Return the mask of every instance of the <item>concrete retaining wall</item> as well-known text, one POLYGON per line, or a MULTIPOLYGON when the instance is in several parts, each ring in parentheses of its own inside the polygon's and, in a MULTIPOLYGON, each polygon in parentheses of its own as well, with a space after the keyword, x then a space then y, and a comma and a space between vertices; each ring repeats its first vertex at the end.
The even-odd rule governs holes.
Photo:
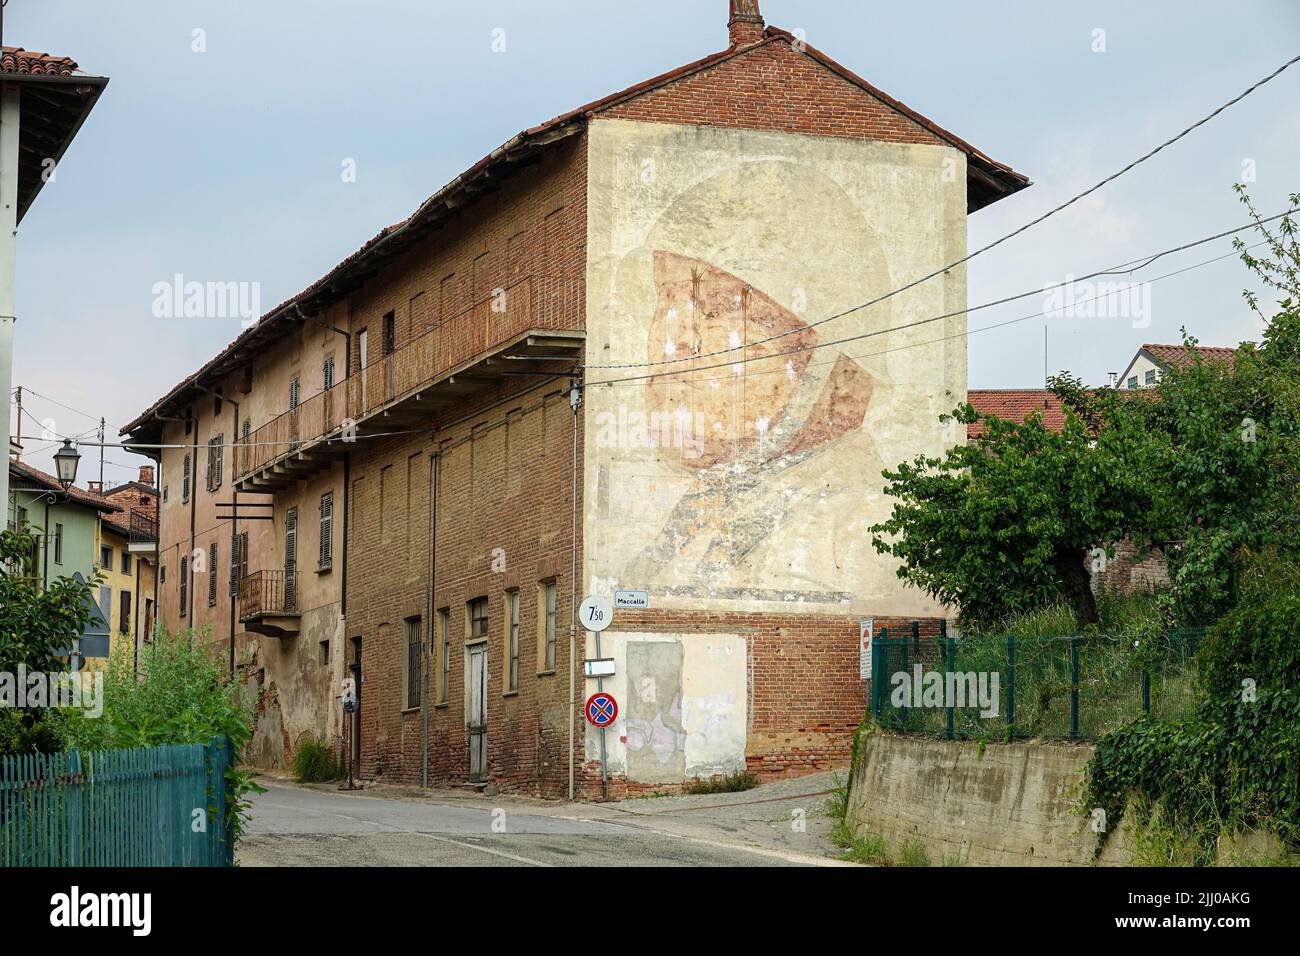
POLYGON ((908 839, 921 841, 935 866, 945 862, 967 865, 1122 865, 1128 861, 1126 826, 1120 821, 1108 840, 1103 855, 1096 862, 1092 856, 1097 837, 1089 828, 1089 820, 1070 812, 1085 783, 1084 769, 1092 753, 1091 745, 987 744, 981 755, 978 743, 891 736, 876 733, 866 740, 863 755, 852 779, 848 817, 859 837, 866 830, 882 835, 893 847, 908 839))

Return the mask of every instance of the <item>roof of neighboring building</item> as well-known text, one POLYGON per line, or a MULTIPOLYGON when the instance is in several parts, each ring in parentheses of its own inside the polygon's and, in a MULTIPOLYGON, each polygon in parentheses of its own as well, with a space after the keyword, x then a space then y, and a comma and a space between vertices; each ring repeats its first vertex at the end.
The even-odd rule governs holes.
MULTIPOLYGON (((1043 422, 1050 430, 1059 431, 1064 427, 1064 412, 1062 403, 1056 395, 1041 388, 1035 389, 969 390, 967 401, 981 416, 990 416, 1021 423, 1034 413, 1042 413, 1043 422)), ((968 439, 979 438, 983 433, 983 422, 976 422, 968 425, 968 439)))
POLYGON ((72 58, 9 46, 0 47, 0 75, 7 84, 32 84, 32 95, 23 95, 20 100, 17 222, 21 222, 26 212, 49 177, 48 161, 53 160, 56 167, 97 101, 109 79, 83 73, 72 58))
MULTIPOLYGON (((9 467, 11 476, 21 478, 46 490, 51 490, 63 493, 64 489, 56 477, 19 461, 10 460, 9 467)), ((79 504, 107 513, 121 511, 121 507, 100 496, 74 486, 69 487, 66 493, 69 503, 79 504)), ((18 487, 11 485, 11 490, 18 487)))
POLYGON ((136 431, 168 404, 181 401, 198 379, 230 373, 242 363, 242 357, 288 331, 281 319, 291 315, 310 315, 368 281, 381 266, 438 226, 463 205, 463 197, 499 187, 495 171, 526 158, 582 130, 593 115, 645 93, 772 43, 787 43, 966 154, 968 170, 968 208, 973 211, 1031 184, 1029 178, 990 157, 879 89, 787 31, 768 26, 760 43, 728 48, 599 99, 517 134, 427 199, 407 220, 385 228, 305 290, 273 308, 195 373, 180 382, 119 432, 125 435, 136 431))
POLYGON ((57 75, 69 76, 78 71, 78 64, 69 57, 57 56, 42 52, 25 50, 20 47, 2 46, 0 50, 0 73, 57 75))
POLYGON ((1194 348, 1186 345, 1144 344, 1141 350, 1147 353, 1156 361, 1163 365, 1184 368, 1194 364, 1194 353, 1199 351, 1205 361, 1225 361, 1231 364, 1235 359, 1236 348, 1228 347, 1198 346, 1194 348))
POLYGON ((131 526, 131 511, 142 511, 156 516, 158 511, 158 491, 135 480, 106 491, 101 497, 120 508, 121 512, 103 515, 103 523, 122 535, 129 535, 131 526), (147 503, 141 503, 140 498, 147 498, 147 503))

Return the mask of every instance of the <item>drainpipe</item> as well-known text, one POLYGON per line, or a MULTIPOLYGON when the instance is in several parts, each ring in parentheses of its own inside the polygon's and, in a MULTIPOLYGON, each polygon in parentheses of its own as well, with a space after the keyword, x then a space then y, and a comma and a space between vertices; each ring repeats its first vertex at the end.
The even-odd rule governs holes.
POLYGON ((569 684, 568 728, 569 740, 568 796, 570 801, 574 800, 575 769, 575 724, 576 696, 577 629, 577 549, 578 435, 579 412, 582 396, 580 383, 576 382, 570 387, 570 403, 573 410, 571 516, 571 601, 569 684))
MULTIPOLYGON (((431 651, 436 645, 436 625, 434 607, 436 600, 436 533, 437 493, 440 463, 440 454, 436 451, 430 458, 430 479, 429 490, 430 512, 429 561, 430 567, 425 619, 427 623, 431 651)), ((422 668, 423 766, 423 787, 429 787, 429 717, 428 708, 429 686, 429 668, 427 664, 422 668)), ((435 660, 434 654, 426 654, 426 660, 435 660)))
MULTIPOLYGON (((224 396, 221 392, 205 387, 196 380, 193 385, 197 390, 202 391, 232 405, 234 416, 233 420, 231 448, 232 454, 232 503, 230 556, 233 560, 238 534, 238 492, 234 482, 234 451, 239 439, 239 402, 224 396)), ((229 594, 229 673, 232 680, 235 674, 235 643, 236 603, 234 594, 229 594)), ((196 481, 191 481, 192 514, 191 519, 192 530, 191 537, 191 563, 193 559, 194 536, 193 532, 194 514, 193 506, 197 499, 196 481)), ((194 432, 196 449, 191 463, 197 469, 197 424, 194 432)), ((190 623, 193 628, 193 586, 189 591, 191 614, 190 623)), ((218 573, 219 569, 211 569, 210 573, 218 573)))

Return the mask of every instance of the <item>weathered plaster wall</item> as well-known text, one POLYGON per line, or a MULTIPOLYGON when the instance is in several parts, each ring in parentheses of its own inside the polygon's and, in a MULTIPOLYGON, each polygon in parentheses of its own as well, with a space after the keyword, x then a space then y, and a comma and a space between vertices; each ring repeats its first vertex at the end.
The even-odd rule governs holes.
MULTIPOLYGON (((895 847, 905 839, 920 839, 934 864, 946 861, 969 865, 1091 865, 1096 837, 1089 829, 1089 819, 1070 813, 1084 782, 1084 768, 1094 749, 1089 745, 987 744, 982 754, 977 742, 956 742, 875 734, 868 739, 851 784, 848 818, 859 837, 867 830, 882 836, 895 847)), ((1099 862, 1113 865, 1127 863, 1127 824, 1111 821, 1115 826, 1099 862)))
MULTIPOLYGON (((609 630, 601 635, 601 655, 623 662, 615 676, 604 680, 604 688, 620 702, 620 715, 614 727, 605 733, 609 772, 639 783, 680 783, 686 779, 734 773, 745 769, 746 728, 748 723, 747 644, 743 636, 728 634, 621 633, 609 630)), ((600 755, 599 731, 586 723, 585 753, 590 760, 600 755)), ((595 657, 594 638, 588 637, 588 657, 595 657)), ((587 680, 586 694, 596 691, 596 681, 587 680)))
POLYGON ((671 376, 601 386, 600 381, 646 373, 644 368, 589 370, 585 420, 584 577, 590 591, 648 587, 658 608, 939 616, 940 609, 918 592, 901 588, 892 561, 875 553, 866 528, 889 514, 881 470, 957 440, 936 418, 965 399, 966 360, 963 316, 813 351, 812 345, 893 327, 966 307, 964 269, 815 329, 809 324, 883 294, 965 254, 965 157, 948 147, 870 142, 748 130, 597 120, 589 128, 588 363, 635 365, 697 355, 695 372, 673 364, 671 376), (762 361, 731 364, 742 353, 706 354, 775 336, 745 353, 762 361))

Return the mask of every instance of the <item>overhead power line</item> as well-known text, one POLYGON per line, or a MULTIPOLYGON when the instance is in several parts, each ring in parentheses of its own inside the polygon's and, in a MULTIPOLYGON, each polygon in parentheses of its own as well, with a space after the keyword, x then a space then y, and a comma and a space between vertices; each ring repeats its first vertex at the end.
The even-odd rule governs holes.
MULTIPOLYGON (((1128 274, 1145 267, 1173 250, 1168 250, 1146 258, 1142 265, 1121 274, 1115 269, 1097 271, 1070 282, 1008 297, 963 310, 946 313, 898 326, 866 332, 833 340, 771 353, 766 355, 740 357, 707 365, 608 379, 588 380, 583 387, 638 382, 670 376, 684 376, 699 372, 770 360, 844 344, 921 326, 1025 298, 1030 295, 1041 295, 1057 288, 1105 275, 1128 274)), ((914 343, 869 354, 877 355, 966 336, 982 331, 1049 315, 1050 310, 1044 309, 1019 318, 962 332, 921 343, 914 343)), ((1238 255, 1236 250, 1157 277, 1152 282, 1178 275, 1238 255)), ((1181 246, 1177 250, 1187 249, 1241 231, 1236 229, 1181 246)), ((1074 301, 1074 305, 1115 295, 1119 290, 1112 291, 1074 301)), ((1279 217, 1275 216, 1258 222, 1268 222, 1279 217)), ((709 381, 705 379, 691 379, 695 382, 709 381)), ((1254 243, 1250 249, 1266 243, 1254 243)))
POLYGON ((787 330, 756 341, 694 356, 689 359, 668 359, 642 363, 604 364, 584 365, 586 369, 618 369, 651 367, 716 356, 757 346, 841 318, 883 302, 967 263, 1052 217, 1126 174, 1185 137, 1278 76, 1300 60, 1299 54, 1208 114, 1109 176, 1034 219, 967 255, 869 301, 796 329, 787 330))

